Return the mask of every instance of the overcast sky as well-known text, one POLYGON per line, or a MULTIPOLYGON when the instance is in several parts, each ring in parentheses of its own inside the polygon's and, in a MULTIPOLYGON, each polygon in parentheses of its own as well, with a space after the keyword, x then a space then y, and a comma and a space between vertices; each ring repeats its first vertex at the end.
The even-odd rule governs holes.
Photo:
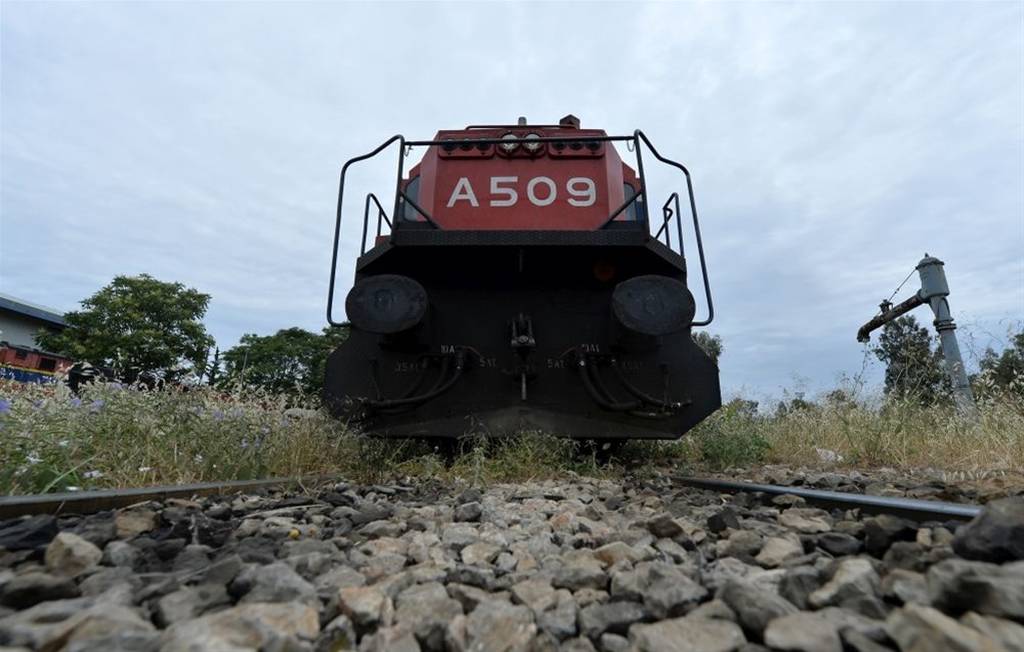
MULTIPOLYGON (((662 152, 686 163, 693 172, 717 311, 711 330, 725 339, 722 378, 726 394, 780 395, 784 389, 817 392, 861 371, 866 351, 853 336, 926 251, 947 261, 952 307, 968 350, 999 341, 1024 318, 1024 7, 1021 3, 820 3, 582 4, 25 3, 4 1, 0 3, 0 291, 68 311, 117 275, 143 273, 188 284, 213 295, 206 325, 224 349, 246 332, 266 334, 295 324, 315 331, 323 326, 337 174, 343 160, 370 150, 395 132, 416 138, 472 123, 555 120, 572 111, 588 126, 625 134, 642 127, 662 152)), ((358 176, 360 194, 393 186, 393 159, 358 176)), ((348 214, 340 278, 350 284, 360 215, 348 214)), ((659 174, 652 195, 660 198, 675 189, 659 174)), ((878 383, 881 369, 874 363, 864 377, 878 383)), ((915 276, 896 299, 916 290, 915 276)))

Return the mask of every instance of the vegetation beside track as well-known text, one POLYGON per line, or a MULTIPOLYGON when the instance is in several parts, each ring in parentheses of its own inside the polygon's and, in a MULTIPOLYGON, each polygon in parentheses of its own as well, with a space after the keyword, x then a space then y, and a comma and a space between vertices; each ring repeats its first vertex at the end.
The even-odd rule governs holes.
POLYGON ((481 483, 563 476, 567 471, 597 476, 666 465, 712 469, 772 462, 804 466, 840 466, 943 469, 949 471, 1024 470, 1024 400, 1019 393, 995 392, 980 399, 980 420, 970 422, 941 407, 924 407, 910 399, 870 402, 835 393, 819 402, 794 402, 770 415, 761 414, 746 401, 732 401, 679 443, 630 442, 608 462, 599 451, 558 438, 532 433, 504 441, 470 441, 455 451, 444 451, 425 443, 371 440, 356 436, 342 424, 314 409, 289 409, 286 397, 242 390, 226 391, 207 387, 150 391, 124 387, 115 383, 93 385, 77 397, 61 385, 42 386, 0 381, 0 494, 31 493, 338 472, 361 482, 377 482, 396 475, 461 479, 481 483))

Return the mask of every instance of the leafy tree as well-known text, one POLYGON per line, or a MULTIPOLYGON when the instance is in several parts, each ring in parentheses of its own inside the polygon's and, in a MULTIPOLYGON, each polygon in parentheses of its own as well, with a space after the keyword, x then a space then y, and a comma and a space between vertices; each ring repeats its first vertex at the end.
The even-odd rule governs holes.
POLYGON ((983 375, 998 389, 1012 391, 1024 396, 1024 329, 1020 332, 1013 336, 1011 345, 997 355, 993 349, 988 348, 981 359, 979 364, 983 375))
POLYGON ((322 389, 327 357, 347 335, 347 329, 325 328, 319 335, 297 327, 279 330, 275 335, 261 336, 254 334, 243 335, 238 345, 225 352, 221 356, 225 364, 225 382, 241 382, 273 392, 310 395, 318 393, 322 389))
POLYGON ((69 312, 64 317, 69 326, 61 332, 40 331, 35 338, 40 347, 97 365, 112 367, 118 374, 130 380, 143 372, 155 372, 171 378, 180 373, 183 362, 201 370, 213 339, 206 331, 201 321, 208 307, 210 296, 180 283, 163 282, 145 274, 137 276, 116 276, 111 283, 81 302, 82 310, 69 312))
POLYGON ((932 339, 927 329, 919 325, 914 316, 903 316, 884 325, 878 344, 873 351, 877 358, 886 364, 885 379, 885 391, 888 396, 914 399, 925 405, 934 404, 949 394, 949 379, 944 369, 941 353, 938 349, 932 349, 932 339))
POLYGON ((720 336, 711 334, 705 331, 699 331, 692 334, 693 341, 717 364, 720 357, 723 352, 723 344, 720 336))

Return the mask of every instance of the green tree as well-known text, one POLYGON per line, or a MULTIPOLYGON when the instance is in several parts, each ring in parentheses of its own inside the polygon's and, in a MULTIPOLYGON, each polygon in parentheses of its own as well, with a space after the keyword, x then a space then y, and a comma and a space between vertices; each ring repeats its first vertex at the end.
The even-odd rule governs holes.
POLYGON ((61 332, 40 331, 36 336, 37 344, 42 348, 95 364, 112 367, 118 374, 129 379, 141 372, 157 372, 171 378, 181 372, 182 363, 189 363, 193 368, 202 369, 208 350, 213 344, 213 339, 206 331, 202 321, 211 297, 180 283, 163 282, 145 274, 137 276, 116 276, 111 283, 81 302, 81 310, 69 312, 64 317, 69 326, 61 332))
POLYGON ((987 349, 981 359, 979 365, 984 376, 995 388, 1006 391, 1010 391, 1024 396, 1024 329, 1020 332, 1013 336, 1011 345, 998 354, 991 348, 987 349))
POLYGON ((322 389, 327 357, 347 335, 347 329, 325 328, 319 335, 300 328, 294 327, 280 330, 273 335, 263 336, 252 334, 243 335, 238 345, 223 353, 221 357, 225 366, 224 383, 240 382, 274 392, 305 395, 315 395, 322 389))
POLYGON ((720 357, 723 352, 723 344, 720 336, 711 334, 705 331, 699 331, 691 334, 693 341, 717 364, 720 357))
POLYGON ((899 398, 910 398, 926 405, 934 404, 949 394, 949 380, 944 368, 940 350, 932 348, 932 338, 925 327, 920 326, 913 316, 903 316, 884 325, 879 342, 872 352, 886 365, 885 378, 885 391, 888 396, 899 398))

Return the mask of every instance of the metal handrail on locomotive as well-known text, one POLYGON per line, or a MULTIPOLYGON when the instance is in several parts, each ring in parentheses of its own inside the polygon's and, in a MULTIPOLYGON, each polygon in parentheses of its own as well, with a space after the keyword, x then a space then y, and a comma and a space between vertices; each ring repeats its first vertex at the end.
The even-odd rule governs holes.
POLYGON ((327 360, 324 400, 331 411, 376 437, 457 438, 472 432, 495 435, 535 429, 583 440, 676 439, 721 406, 717 364, 691 339, 692 328, 712 322, 713 306, 690 174, 684 166, 661 155, 639 129, 630 136, 610 136, 602 129, 583 129, 571 114, 555 125, 473 125, 460 130, 442 130, 431 140, 412 141, 396 134, 370 153, 350 159, 341 169, 327 310, 329 324, 350 327, 349 337, 327 360), (335 320, 334 303, 346 175, 351 167, 393 147, 398 153, 396 193, 391 218, 375 195, 367 194, 354 284, 344 301, 348 322, 335 320), (669 195, 658 222, 651 224, 643 157, 644 152, 683 175, 703 282, 706 317, 696 321, 696 302, 688 287, 679 192, 669 195), (414 147, 426 147, 422 159, 405 173, 403 160, 414 147), (626 143, 635 156, 634 167, 623 162, 613 143, 626 143), (367 243, 372 218, 376 233, 367 243))

